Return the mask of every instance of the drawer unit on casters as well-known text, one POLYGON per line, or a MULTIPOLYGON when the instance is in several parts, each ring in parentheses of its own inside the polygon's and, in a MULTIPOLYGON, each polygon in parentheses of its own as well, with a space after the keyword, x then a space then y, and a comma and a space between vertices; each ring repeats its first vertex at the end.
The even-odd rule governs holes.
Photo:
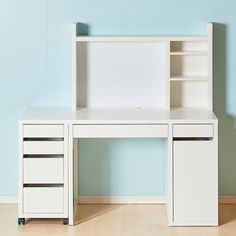
POLYGON ((174 202, 174 225, 179 226, 218 226, 218 177, 217 132, 217 123, 211 124, 201 124, 181 125, 179 124, 173 125, 173 175, 174 187, 173 192, 174 202))
POLYGON ((20 161, 19 196, 19 213, 18 224, 25 224, 25 218, 63 218, 63 223, 68 225, 68 209, 67 198, 68 194, 67 179, 67 164, 68 160, 66 152, 66 134, 67 134, 65 125, 25 124, 20 124, 20 161))

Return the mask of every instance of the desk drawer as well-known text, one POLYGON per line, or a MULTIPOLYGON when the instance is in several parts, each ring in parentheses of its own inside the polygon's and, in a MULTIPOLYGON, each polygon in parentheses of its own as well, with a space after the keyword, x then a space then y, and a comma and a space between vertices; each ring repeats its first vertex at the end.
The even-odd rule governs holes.
POLYGON ((64 135, 64 126, 62 125, 24 125, 23 132, 23 137, 26 138, 62 138, 64 135))
POLYGON ((64 164, 63 163, 64 159, 62 158, 50 158, 44 157, 46 158, 24 158, 23 179, 25 184, 40 183, 51 183, 60 184, 64 183, 63 176, 63 168, 64 164))
POLYGON ((64 152, 64 142, 62 141, 24 141, 23 144, 23 154, 31 154, 35 155, 46 154, 63 154, 64 152))
POLYGON ((213 125, 211 124, 205 124, 197 125, 199 124, 195 124, 191 125, 174 125, 173 128, 173 137, 206 137, 210 138, 213 137, 213 125))
POLYGON ((147 137, 168 137, 168 125, 74 125, 73 128, 73 134, 75 138, 91 138, 89 137, 98 138, 122 138, 122 137, 126 138, 147 137))
POLYGON ((64 188, 62 187, 25 187, 23 191, 23 198, 24 206, 23 204, 24 213, 63 213, 64 208, 63 203, 63 196, 64 188))

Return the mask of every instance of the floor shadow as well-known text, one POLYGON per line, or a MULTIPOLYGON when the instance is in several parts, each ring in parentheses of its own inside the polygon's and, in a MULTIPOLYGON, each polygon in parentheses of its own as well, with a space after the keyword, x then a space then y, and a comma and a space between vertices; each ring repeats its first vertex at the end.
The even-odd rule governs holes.
POLYGON ((234 222, 235 225, 236 219, 236 204, 221 204, 219 207, 219 224, 220 226, 234 222))
POLYGON ((117 209, 123 206, 119 205, 101 204, 98 205, 88 204, 82 204, 78 206, 77 210, 77 214, 75 220, 75 225, 89 220, 99 216, 101 215, 117 209))

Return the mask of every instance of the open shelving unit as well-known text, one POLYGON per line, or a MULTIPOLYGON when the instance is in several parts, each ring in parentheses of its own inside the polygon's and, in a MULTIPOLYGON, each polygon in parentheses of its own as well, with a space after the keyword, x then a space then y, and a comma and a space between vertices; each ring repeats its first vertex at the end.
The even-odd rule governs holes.
POLYGON ((176 108, 187 107, 212 109, 212 41, 212 24, 208 24, 208 34, 205 38, 197 39, 191 39, 180 41, 170 41, 170 108, 176 108))
POLYGON ((77 29, 78 25, 73 24, 73 110, 77 110, 82 107, 91 108, 119 108, 123 107, 138 108, 153 108, 169 110, 179 108, 200 108, 212 110, 212 24, 208 23, 208 34, 204 36, 101 36, 77 35, 77 29))

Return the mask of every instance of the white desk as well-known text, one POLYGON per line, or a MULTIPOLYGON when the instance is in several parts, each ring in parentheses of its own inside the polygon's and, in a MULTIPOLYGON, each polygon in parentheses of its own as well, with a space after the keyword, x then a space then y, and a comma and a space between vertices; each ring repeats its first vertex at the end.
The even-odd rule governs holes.
POLYGON ((180 226, 218 225, 218 134, 217 119, 212 111, 213 75, 213 24, 207 24, 207 35, 200 36, 82 36, 77 34, 79 24, 74 23, 72 27, 72 105, 73 111, 69 108, 34 108, 27 111, 23 116, 20 122, 19 224, 24 223, 24 218, 32 218, 36 217, 47 218, 51 217, 64 218, 64 223, 74 224, 74 218, 77 206, 78 192, 78 166, 77 139, 82 138, 140 138, 148 138, 152 137, 165 138, 167 145, 166 209, 169 225, 180 226), (152 109, 137 108, 135 107, 156 107, 152 109), (107 107, 105 108, 90 108, 92 107, 107 107))
POLYGON ((78 191, 76 143, 76 139, 94 137, 98 138, 129 137, 153 137, 166 138, 168 146, 167 169, 166 207, 169 225, 177 226, 202 225, 218 225, 218 121, 213 112, 203 109, 177 109, 169 111, 156 109, 102 108, 83 108, 73 112, 70 108, 53 108, 33 108, 26 111, 20 121, 20 143, 19 214, 19 219, 23 224, 24 218, 38 218, 51 217, 64 218, 64 224, 69 217, 69 224, 73 225, 77 203, 78 191), (25 167, 27 161, 31 161, 32 170, 25 167), (34 171, 33 164, 36 159, 38 160, 34 171), (46 179, 41 177, 40 173, 45 174, 46 179), (30 204, 25 200, 30 197, 30 204), (63 177, 61 177, 59 168, 63 173, 63 177), (27 175, 31 177, 26 179, 27 175))

